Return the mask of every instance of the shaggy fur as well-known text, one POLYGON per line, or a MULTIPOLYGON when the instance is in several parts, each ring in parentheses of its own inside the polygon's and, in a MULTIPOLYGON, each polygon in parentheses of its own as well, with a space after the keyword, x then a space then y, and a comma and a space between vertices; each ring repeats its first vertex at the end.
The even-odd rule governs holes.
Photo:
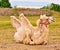
POLYGON ((36 27, 32 26, 32 24, 29 22, 29 20, 24 16, 24 14, 20 14, 19 19, 16 18, 17 17, 11 16, 11 20, 13 25, 16 28, 17 32, 15 33, 14 38, 16 40, 16 42, 23 42, 24 44, 40 44, 44 42, 44 44, 47 42, 47 37, 49 32, 49 28, 48 29, 49 25, 51 22, 54 21, 52 17, 48 17, 46 15, 42 15, 40 16, 40 19, 38 19, 38 21, 37 21, 37 26, 36 27), (20 20, 19 20, 20 19, 20 20))

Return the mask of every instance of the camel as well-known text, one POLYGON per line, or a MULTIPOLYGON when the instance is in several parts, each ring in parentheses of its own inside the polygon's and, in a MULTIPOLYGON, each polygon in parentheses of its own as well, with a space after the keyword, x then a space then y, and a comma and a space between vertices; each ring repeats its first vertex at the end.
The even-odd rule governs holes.
POLYGON ((40 19, 38 19, 37 24, 37 26, 35 27, 31 24, 29 20, 25 17, 23 13, 22 12, 19 16, 19 18, 18 20, 15 16, 11 16, 11 19, 13 27, 15 27, 17 31, 14 36, 15 41, 17 42, 21 42, 25 44, 43 44, 41 43, 46 44, 47 42, 47 38, 49 31, 49 24, 53 22, 54 20, 54 18, 52 17, 47 17, 45 14, 40 16, 40 19))

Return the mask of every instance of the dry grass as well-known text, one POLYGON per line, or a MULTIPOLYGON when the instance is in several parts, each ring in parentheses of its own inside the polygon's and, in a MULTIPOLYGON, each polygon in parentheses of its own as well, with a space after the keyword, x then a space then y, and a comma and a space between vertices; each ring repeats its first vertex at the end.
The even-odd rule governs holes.
MULTIPOLYGON (((21 47, 23 48, 23 50, 28 50, 28 49, 26 49, 26 48, 28 48, 28 47, 31 48, 35 50, 36 49, 40 48, 43 49, 43 47, 45 47, 45 49, 47 49, 48 50, 49 46, 47 45, 47 46, 39 46, 38 44, 37 46, 34 46, 33 47, 28 45, 28 44, 27 47, 26 47, 26 45, 23 45, 23 44, 18 44, 14 41, 13 35, 14 35, 14 32, 17 31, 12 27, 12 25, 11 25, 10 17, 9 16, 4 17, 4 16, 0 17, 0 45, 4 46, 3 45, 7 45, 9 47, 10 44, 12 44, 10 50, 12 49, 13 50, 12 47, 14 48, 14 50, 15 50, 15 46, 17 48, 20 50, 20 48, 18 48, 20 46, 21 47), (26 47, 25 49, 23 47, 26 47), (17 47, 17 46, 19 46, 17 47), (36 47, 34 48, 34 47, 36 47), (9 45, 8 44, 9 44, 9 45), (42 47, 42 48, 41 47, 42 47)), ((56 18, 56 21, 51 24, 50 24, 50 31, 48 36, 48 40, 49 42, 48 42, 49 44, 53 44, 52 49, 51 50, 53 49, 53 46, 55 46, 54 43, 57 43, 60 44, 60 14, 57 13, 57 12, 55 14, 52 15, 56 18)), ((39 17, 38 16, 27 17, 34 26, 36 26, 36 23, 35 23, 36 21, 39 17)), ((9 50, 8 48, 7 50, 9 50)), ((16 49, 16 50, 18 50, 16 49)), ((60 46, 60 45, 59 45, 60 46)), ((4 48, 4 47, 3 48, 4 48)), ((51 47, 50 48, 51 48, 51 47)))

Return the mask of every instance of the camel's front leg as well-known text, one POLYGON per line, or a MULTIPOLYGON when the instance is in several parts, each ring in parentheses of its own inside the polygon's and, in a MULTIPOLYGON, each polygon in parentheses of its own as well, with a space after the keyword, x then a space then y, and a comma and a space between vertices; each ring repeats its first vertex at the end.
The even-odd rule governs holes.
POLYGON ((26 28, 25 30, 26 32, 25 37, 23 41, 24 44, 34 44, 32 40, 31 39, 32 34, 31 30, 26 28))
POLYGON ((43 44, 47 44, 48 40, 48 38, 49 28, 46 33, 45 39, 43 44))
POLYGON ((23 41, 24 44, 29 44, 31 40, 30 37, 29 33, 28 35, 27 33, 23 41))
POLYGON ((46 45, 48 40, 48 39, 47 35, 43 43, 45 45, 46 45))
POLYGON ((32 44, 30 45, 34 44, 34 43, 31 39, 30 37, 26 37, 23 42, 25 44, 32 44))

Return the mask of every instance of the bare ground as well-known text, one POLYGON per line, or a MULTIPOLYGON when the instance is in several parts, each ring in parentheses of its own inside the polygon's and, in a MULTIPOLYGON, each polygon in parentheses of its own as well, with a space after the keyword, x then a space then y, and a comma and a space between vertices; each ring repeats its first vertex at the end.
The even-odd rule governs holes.
POLYGON ((6 44, 0 45, 0 50, 60 50, 60 43, 56 43, 44 45, 27 45, 14 43, 15 44, 6 44))
POLYGON ((13 30, 9 29, 4 29, 6 30, 0 30, 0 50, 60 50, 60 42, 59 41, 57 42, 53 41, 49 41, 47 45, 25 45, 20 43, 16 43, 13 39, 13 37, 15 30, 11 29, 13 30))

